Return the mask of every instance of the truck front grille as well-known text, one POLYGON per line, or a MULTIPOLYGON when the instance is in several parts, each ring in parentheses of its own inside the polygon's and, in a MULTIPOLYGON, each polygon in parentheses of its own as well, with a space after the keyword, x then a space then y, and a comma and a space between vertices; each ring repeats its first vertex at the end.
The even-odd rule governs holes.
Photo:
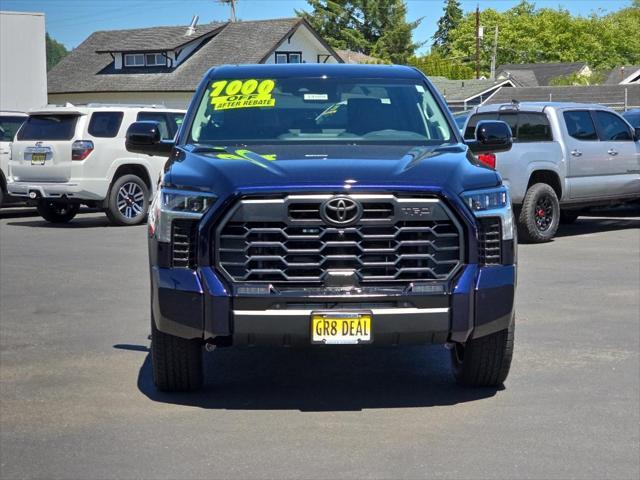
POLYGON ((318 284, 324 282, 328 274, 335 272, 347 272, 355 276, 359 283, 379 283, 442 280, 449 278, 462 262, 462 240, 459 226, 438 200, 434 199, 428 204, 429 214, 424 200, 418 199, 417 207, 391 196, 387 199, 362 200, 362 217, 357 224, 347 227, 337 227, 326 224, 320 217, 319 210, 323 199, 296 201, 300 196, 265 203, 241 201, 223 221, 216 234, 216 264, 233 282, 266 282, 273 283, 292 282, 318 284))

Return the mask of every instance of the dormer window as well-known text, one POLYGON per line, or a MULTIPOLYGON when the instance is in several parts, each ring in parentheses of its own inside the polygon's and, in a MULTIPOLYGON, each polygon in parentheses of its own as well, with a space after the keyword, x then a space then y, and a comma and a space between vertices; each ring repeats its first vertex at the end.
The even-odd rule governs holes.
POLYGON ((134 67, 157 66, 166 66, 166 57, 161 53, 149 53, 145 54, 139 53, 134 54, 124 54, 124 67, 134 67))
POLYGON ((275 63, 279 64, 280 63, 302 63, 302 52, 288 52, 276 51, 275 54, 275 63))

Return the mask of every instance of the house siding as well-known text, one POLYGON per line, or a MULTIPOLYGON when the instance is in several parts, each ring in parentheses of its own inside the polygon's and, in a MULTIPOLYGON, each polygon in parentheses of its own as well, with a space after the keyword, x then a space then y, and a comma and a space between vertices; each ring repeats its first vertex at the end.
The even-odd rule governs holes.
POLYGON ((318 59, 318 55, 330 55, 329 60, 325 63, 339 63, 331 53, 325 49, 323 45, 318 41, 305 25, 301 25, 294 33, 293 35, 279 43, 275 49, 264 61, 265 64, 275 64, 275 52, 302 52, 302 63, 317 63, 318 59))

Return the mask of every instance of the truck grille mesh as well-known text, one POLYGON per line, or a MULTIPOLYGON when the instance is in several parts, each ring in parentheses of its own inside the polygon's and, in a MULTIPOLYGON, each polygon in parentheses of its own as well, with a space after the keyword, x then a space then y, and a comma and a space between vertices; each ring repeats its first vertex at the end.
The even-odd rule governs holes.
POLYGON ((172 266, 176 267, 195 268, 196 262, 196 244, 197 222, 193 220, 173 220, 172 225, 171 245, 172 261, 172 266))
POLYGON ((449 278, 460 264, 462 258, 460 233, 453 220, 395 220, 393 203, 377 202, 363 202, 363 218, 358 224, 347 228, 327 226, 319 217, 318 204, 288 203, 280 220, 268 221, 250 218, 238 219, 232 216, 219 228, 217 238, 217 266, 236 282, 263 282, 278 283, 293 282, 317 284, 322 282, 329 271, 353 271, 361 284, 443 280, 449 278))
POLYGON ((501 264, 502 260, 501 241, 502 236, 501 227, 501 218, 493 217, 479 219, 478 255, 480 264, 491 265, 501 264))

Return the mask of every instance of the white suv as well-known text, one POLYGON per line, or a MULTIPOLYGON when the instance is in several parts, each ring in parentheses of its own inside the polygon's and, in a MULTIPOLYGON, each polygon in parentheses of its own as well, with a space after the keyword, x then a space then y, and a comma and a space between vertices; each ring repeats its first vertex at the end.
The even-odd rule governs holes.
POLYGON ((10 150, 11 144, 17 131, 27 118, 26 114, 22 112, 10 111, 0 111, 0 207, 7 201, 6 179, 8 175, 8 163, 11 151, 10 150))
POLYGON ((76 106, 69 104, 63 107, 51 107, 29 112, 29 117, 17 133, 11 148, 7 189, 10 195, 27 198, 37 204, 38 211, 45 220, 56 223, 68 222, 75 216, 81 204, 103 209, 112 223, 119 225, 134 225, 145 221, 149 200, 155 190, 157 181, 167 158, 129 153, 125 147, 125 138, 128 127, 135 121, 157 121, 162 140, 172 140, 181 124, 185 111, 153 106, 98 105, 76 106))

